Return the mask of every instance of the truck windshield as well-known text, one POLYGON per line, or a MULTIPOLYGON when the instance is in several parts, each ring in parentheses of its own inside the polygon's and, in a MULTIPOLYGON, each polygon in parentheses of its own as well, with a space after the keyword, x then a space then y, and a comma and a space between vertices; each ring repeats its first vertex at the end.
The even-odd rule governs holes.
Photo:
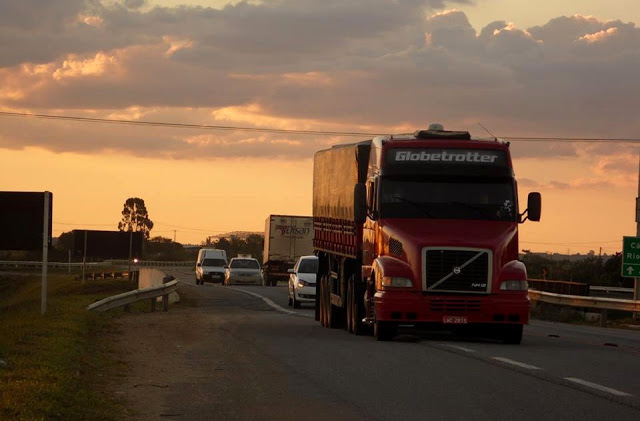
POLYGON ((380 217, 385 218, 422 218, 445 219, 468 219, 516 221, 517 212, 515 200, 514 183, 511 179, 489 181, 485 179, 479 180, 470 179, 446 181, 404 180, 387 178, 381 180, 380 199, 380 217))

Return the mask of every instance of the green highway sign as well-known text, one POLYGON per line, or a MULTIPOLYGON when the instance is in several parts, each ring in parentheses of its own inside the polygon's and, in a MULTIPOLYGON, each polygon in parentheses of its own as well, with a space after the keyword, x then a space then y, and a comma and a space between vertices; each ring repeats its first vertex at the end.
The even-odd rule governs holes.
POLYGON ((623 237, 621 276, 626 277, 640 277, 640 237, 623 237))

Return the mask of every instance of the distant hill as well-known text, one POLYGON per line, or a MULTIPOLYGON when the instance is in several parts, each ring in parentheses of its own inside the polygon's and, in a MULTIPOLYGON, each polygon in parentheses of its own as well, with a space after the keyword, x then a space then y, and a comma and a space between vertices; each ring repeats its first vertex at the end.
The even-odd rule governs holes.
POLYGON ((233 236, 234 236, 243 240, 246 240, 248 236, 253 235, 258 235, 263 236, 264 234, 263 232, 241 231, 231 231, 233 232, 228 232, 223 234, 219 234, 212 236, 208 237, 212 242, 221 238, 229 238, 233 236))

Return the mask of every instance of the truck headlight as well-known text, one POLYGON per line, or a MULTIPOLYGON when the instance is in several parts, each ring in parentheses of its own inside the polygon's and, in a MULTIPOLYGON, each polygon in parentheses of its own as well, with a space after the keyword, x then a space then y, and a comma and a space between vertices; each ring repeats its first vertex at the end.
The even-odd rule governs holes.
POLYGON ((399 277, 387 276, 382 278, 382 286, 391 287, 405 287, 409 288, 414 286, 410 278, 403 277, 399 277))
POLYGON ((520 291, 527 290, 528 288, 528 284, 526 280, 507 280, 502 282, 500 286, 500 290, 516 291, 520 291))
POLYGON ((302 287, 309 286, 310 284, 309 282, 302 280, 298 280, 298 287, 302 287))

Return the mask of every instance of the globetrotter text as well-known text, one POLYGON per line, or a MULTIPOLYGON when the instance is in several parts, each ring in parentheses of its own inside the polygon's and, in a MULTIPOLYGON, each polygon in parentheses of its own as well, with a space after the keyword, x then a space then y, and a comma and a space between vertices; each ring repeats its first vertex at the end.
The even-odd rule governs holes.
POLYGON ((420 161, 443 162, 488 163, 494 163, 499 156, 494 154, 479 152, 452 153, 450 152, 444 151, 433 153, 423 151, 421 152, 397 151, 394 157, 395 161, 420 161))

